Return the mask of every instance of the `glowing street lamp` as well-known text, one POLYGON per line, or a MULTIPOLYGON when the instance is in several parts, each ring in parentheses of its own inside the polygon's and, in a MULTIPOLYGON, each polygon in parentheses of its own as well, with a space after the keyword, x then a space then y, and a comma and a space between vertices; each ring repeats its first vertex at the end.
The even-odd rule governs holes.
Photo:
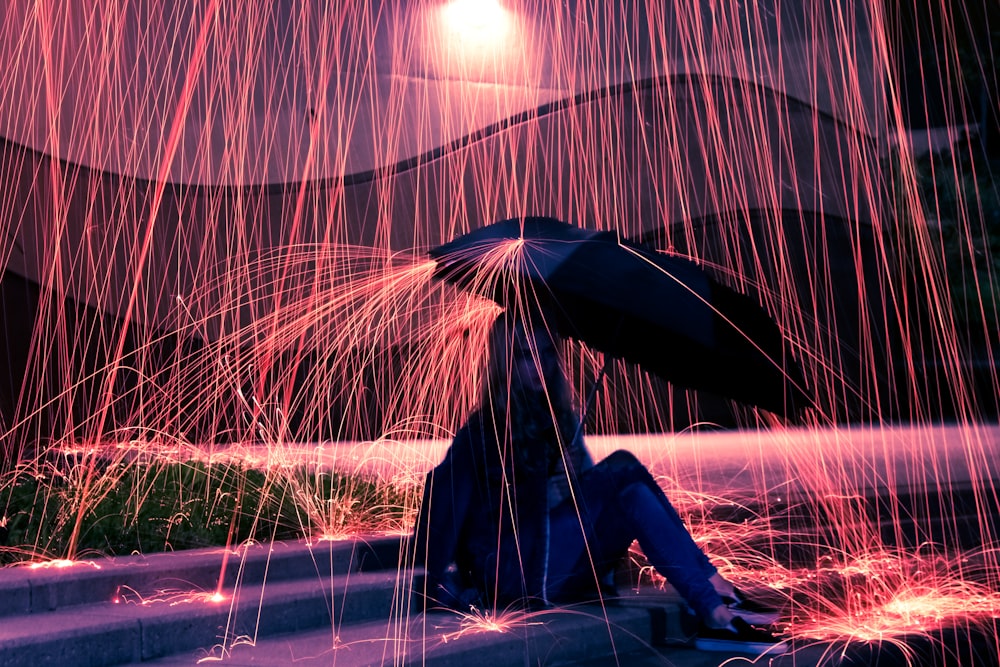
POLYGON ((450 31, 463 40, 485 46, 496 44, 506 36, 510 28, 511 20, 509 12, 496 0, 452 0, 443 9, 444 22, 450 31))

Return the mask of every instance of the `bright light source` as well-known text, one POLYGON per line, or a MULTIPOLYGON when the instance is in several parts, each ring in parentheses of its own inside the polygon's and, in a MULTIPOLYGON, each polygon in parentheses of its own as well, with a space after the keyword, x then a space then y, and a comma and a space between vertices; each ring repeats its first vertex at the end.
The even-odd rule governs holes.
POLYGON ((497 42, 507 34, 510 26, 510 15, 497 0, 452 0, 443 10, 445 22, 449 28, 463 39, 481 44, 488 44, 497 42))

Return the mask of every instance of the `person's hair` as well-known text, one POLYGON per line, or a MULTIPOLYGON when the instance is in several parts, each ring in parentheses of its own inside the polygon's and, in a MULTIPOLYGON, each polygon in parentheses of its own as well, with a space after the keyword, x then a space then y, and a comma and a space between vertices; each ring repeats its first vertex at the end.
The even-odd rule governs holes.
MULTIPOLYGON (((562 359, 562 339, 542 312, 534 311, 516 313, 505 311, 499 315, 492 326, 488 340, 489 347, 481 401, 482 412, 489 414, 499 433, 506 433, 519 456, 539 456, 537 446, 543 444, 549 447, 568 444, 576 432, 578 419, 573 408, 573 397, 562 359), (532 331, 546 331, 553 343, 558 369, 547 379, 545 400, 538 400, 538 395, 530 396, 515 385, 511 353, 519 345, 530 344, 532 331)), ((547 452, 542 459, 559 455, 556 449, 547 452)))

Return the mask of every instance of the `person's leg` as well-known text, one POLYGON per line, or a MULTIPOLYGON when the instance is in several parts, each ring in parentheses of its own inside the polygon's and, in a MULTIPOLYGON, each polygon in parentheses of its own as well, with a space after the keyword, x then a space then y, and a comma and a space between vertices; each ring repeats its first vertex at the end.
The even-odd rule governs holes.
POLYGON ((601 473, 618 478, 618 486, 622 488, 632 483, 638 483, 647 487, 662 506, 665 520, 671 535, 676 537, 676 548, 683 549, 689 552, 686 557, 694 560, 697 564, 697 568, 705 577, 713 580, 722 579, 717 570, 699 546, 695 543, 683 521, 659 485, 645 466, 630 452, 618 449, 594 467, 608 472, 601 473))
POLYGON ((634 528, 637 539, 651 565, 666 578, 701 618, 710 619, 717 608, 723 605, 721 597, 706 574, 702 560, 704 555, 697 547, 682 524, 680 529, 669 519, 670 514, 655 493, 645 484, 634 482, 621 491, 624 519, 634 528))
POLYGON ((627 452, 617 452, 586 473, 578 486, 577 502, 568 501, 553 510, 550 516, 550 545, 548 565, 548 590, 552 599, 572 594, 585 585, 592 590, 600 577, 622 557, 633 540, 637 539, 654 568, 667 578, 700 616, 707 619, 722 602, 710 579, 717 571, 693 541, 676 512, 644 466, 627 452))

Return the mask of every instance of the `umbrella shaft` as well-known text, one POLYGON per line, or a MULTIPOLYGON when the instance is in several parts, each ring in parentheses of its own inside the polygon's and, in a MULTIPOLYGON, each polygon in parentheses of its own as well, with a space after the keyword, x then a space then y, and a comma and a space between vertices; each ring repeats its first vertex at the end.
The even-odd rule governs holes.
POLYGON ((599 389, 602 384, 607 372, 611 359, 605 355, 605 361, 589 392, 573 439, 571 442, 575 442, 582 436, 585 423, 593 404, 599 389))

